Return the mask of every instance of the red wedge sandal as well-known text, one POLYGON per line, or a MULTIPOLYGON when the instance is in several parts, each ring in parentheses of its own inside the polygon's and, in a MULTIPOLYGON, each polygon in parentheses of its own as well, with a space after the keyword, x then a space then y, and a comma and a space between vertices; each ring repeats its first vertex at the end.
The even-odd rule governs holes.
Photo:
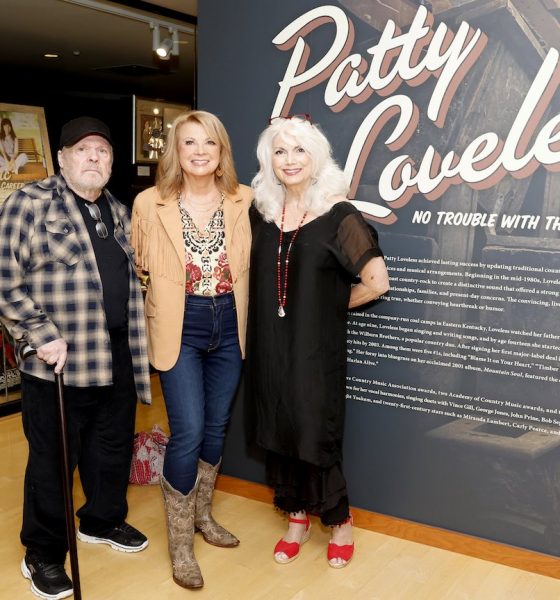
POLYGON ((282 539, 277 543, 274 549, 274 560, 280 564, 287 564, 296 559, 299 555, 301 545, 309 539, 310 535, 310 529, 311 525, 307 514, 305 519, 297 519, 293 517, 289 516, 289 522, 292 523, 302 524, 306 526, 305 531, 300 543, 296 542, 288 542, 282 539), (282 553, 287 557, 285 558, 279 556, 282 553))
MULTIPOLYGON (((338 569, 345 567, 352 559, 354 552, 354 543, 347 545, 338 545, 331 541, 328 545, 327 556, 329 566, 338 569), (342 559, 343 562, 332 562, 337 559, 342 559)), ((353 526, 353 520, 351 514, 345 521, 340 524, 341 525, 349 524, 353 526)))

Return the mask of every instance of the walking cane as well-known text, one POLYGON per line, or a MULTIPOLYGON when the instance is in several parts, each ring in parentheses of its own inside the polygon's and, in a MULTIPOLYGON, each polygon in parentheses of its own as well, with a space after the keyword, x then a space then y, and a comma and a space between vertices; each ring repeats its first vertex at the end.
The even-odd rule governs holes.
MULTIPOLYGON (((80 583, 74 514, 72 487, 72 476, 66 414, 63 392, 63 372, 54 374, 55 380, 59 433, 59 440, 63 486, 67 539, 69 551, 73 588, 73 595, 76 600, 82 600, 80 583)), ((20 354, 21 358, 24 359, 32 355, 36 354, 36 350, 27 344, 21 349, 20 354)))

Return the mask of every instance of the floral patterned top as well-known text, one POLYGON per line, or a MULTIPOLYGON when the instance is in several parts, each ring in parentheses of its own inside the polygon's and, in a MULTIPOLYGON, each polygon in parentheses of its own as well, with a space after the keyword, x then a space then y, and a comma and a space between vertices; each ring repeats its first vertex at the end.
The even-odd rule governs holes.
POLYGON ((223 198, 222 203, 213 215, 206 226, 202 231, 198 229, 188 212, 179 202, 185 246, 186 270, 185 293, 190 294, 212 296, 233 292, 233 283, 225 246, 223 203, 223 198))

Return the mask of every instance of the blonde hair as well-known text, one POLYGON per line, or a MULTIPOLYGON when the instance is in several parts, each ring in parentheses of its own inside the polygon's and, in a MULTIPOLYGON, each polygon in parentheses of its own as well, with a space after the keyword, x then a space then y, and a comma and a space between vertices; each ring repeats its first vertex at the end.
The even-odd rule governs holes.
POLYGON ((267 222, 273 221, 281 212, 285 195, 284 185, 280 185, 272 166, 273 139, 280 134, 292 136, 311 158, 313 184, 307 189, 305 201, 307 208, 318 215, 324 214, 343 196, 347 195, 349 187, 346 177, 332 156, 332 149, 326 137, 315 124, 299 119, 277 118, 261 133, 257 147, 257 156, 260 168, 252 182, 255 197, 254 204, 267 222))
POLYGON ((187 122, 194 122, 200 124, 205 130, 208 136, 219 144, 220 150, 220 162, 215 174, 215 182, 219 190, 231 194, 237 190, 239 184, 234 164, 230 139, 222 122, 214 114, 204 111, 194 110, 179 115, 173 122, 168 132, 166 148, 162 157, 159 162, 156 177, 156 186, 162 199, 175 198, 180 194, 183 183, 182 169, 179 161, 178 150, 179 139, 177 133, 178 129, 187 122), (221 171, 221 175, 216 174, 221 171))

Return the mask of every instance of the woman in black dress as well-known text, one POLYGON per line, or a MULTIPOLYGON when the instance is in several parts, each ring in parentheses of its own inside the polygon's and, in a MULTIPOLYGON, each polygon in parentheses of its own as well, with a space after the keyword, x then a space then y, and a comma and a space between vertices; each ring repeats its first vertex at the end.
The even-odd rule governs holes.
POLYGON ((267 477, 275 492, 274 505, 289 514, 288 532, 274 549, 274 559, 285 564, 298 556, 301 544, 309 538, 309 512, 319 515, 323 524, 333 528, 327 554, 329 565, 335 568, 344 567, 352 557, 354 549, 345 478, 342 471, 342 442, 345 406, 346 340, 347 310, 378 298, 388 290, 388 276, 375 231, 368 227, 361 215, 345 197, 348 187, 343 173, 333 160, 329 143, 319 129, 306 115, 274 119, 260 137, 257 149, 260 169, 253 181, 255 200, 251 213, 252 235, 249 320, 247 336, 248 405, 255 418, 255 442, 267 451, 267 477))

